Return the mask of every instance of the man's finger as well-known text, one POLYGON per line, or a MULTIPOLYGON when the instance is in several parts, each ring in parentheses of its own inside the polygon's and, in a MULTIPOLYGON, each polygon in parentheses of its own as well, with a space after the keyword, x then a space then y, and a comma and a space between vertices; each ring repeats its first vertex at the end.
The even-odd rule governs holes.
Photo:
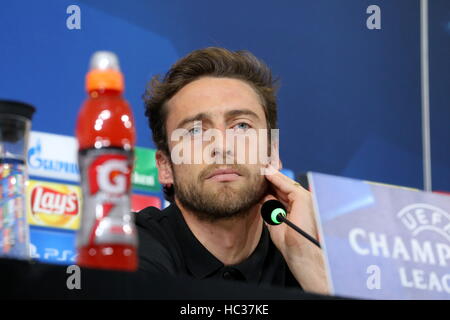
POLYGON ((308 191, 295 181, 284 175, 281 172, 277 171, 275 173, 271 174, 265 175, 268 180, 278 189, 284 193, 288 194, 294 192, 308 192, 308 191))

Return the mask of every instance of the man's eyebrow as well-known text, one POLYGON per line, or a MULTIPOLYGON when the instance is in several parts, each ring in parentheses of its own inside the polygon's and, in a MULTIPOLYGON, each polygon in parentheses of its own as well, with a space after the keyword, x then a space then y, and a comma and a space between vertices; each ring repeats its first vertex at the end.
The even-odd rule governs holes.
POLYGON ((210 115, 211 114, 202 112, 190 117, 184 119, 178 124, 177 128, 180 128, 191 122, 196 121, 209 121, 210 119, 210 115))
POLYGON ((225 118, 228 119, 239 116, 243 115, 247 115, 257 119, 258 120, 260 120, 260 117, 254 112, 248 109, 234 109, 236 110, 231 110, 225 113, 225 118))
MULTIPOLYGON (((184 119, 178 124, 177 128, 179 128, 183 127, 187 124, 196 121, 210 121, 211 119, 211 114, 208 112, 202 112, 192 116, 184 119)), ((260 118, 256 113, 248 109, 234 109, 236 110, 232 110, 225 112, 225 117, 228 121, 228 119, 243 115, 247 115, 257 119, 259 120, 260 118)))

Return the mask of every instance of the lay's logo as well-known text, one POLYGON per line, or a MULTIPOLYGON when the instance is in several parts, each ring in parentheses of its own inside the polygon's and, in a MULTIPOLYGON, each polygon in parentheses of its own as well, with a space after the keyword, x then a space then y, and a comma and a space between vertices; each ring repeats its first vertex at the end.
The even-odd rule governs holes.
POLYGON ((32 210, 33 214, 41 213, 57 215, 77 215, 79 210, 79 206, 77 194, 74 191, 68 194, 46 187, 39 186, 34 188, 31 194, 32 210))
POLYGON ((63 228, 68 229, 76 229, 79 227, 81 203, 81 196, 79 187, 75 186, 37 181, 30 180, 27 189, 28 202, 27 207, 28 220, 30 224, 42 226, 63 228))

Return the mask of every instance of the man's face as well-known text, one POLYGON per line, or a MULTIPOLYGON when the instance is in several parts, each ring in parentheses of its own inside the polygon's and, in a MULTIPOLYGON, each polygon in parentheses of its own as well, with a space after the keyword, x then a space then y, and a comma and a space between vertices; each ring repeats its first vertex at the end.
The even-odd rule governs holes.
POLYGON ((187 133, 182 137, 192 142, 190 149, 192 160, 195 155, 201 155, 201 163, 175 164, 172 160, 172 171, 175 197, 182 205, 198 214, 199 218, 210 221, 242 215, 259 202, 266 192, 267 183, 260 171, 261 165, 257 162, 249 165, 249 154, 257 152, 255 144, 246 143, 245 154, 245 164, 238 164, 236 157, 238 153, 236 149, 226 145, 225 139, 227 130, 237 136, 244 135, 252 128, 254 133, 260 129, 267 129, 265 114, 259 97, 252 87, 244 81, 227 78, 204 77, 190 83, 184 87, 168 101, 168 115, 166 125, 170 151, 181 141, 172 141, 171 137, 175 130, 187 133), (213 129, 218 133, 222 133, 223 141, 216 140, 215 145, 208 141, 203 141, 202 134, 213 129), (217 160, 215 164, 205 161, 205 155, 217 160))

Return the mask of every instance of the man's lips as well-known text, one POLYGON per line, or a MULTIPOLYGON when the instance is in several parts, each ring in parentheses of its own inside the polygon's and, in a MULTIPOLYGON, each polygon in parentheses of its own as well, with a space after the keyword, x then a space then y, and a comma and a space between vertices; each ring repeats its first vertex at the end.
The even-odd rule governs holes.
POLYGON ((237 180, 241 176, 237 170, 231 169, 218 169, 214 171, 205 179, 210 180, 212 180, 222 182, 233 181, 237 180))

